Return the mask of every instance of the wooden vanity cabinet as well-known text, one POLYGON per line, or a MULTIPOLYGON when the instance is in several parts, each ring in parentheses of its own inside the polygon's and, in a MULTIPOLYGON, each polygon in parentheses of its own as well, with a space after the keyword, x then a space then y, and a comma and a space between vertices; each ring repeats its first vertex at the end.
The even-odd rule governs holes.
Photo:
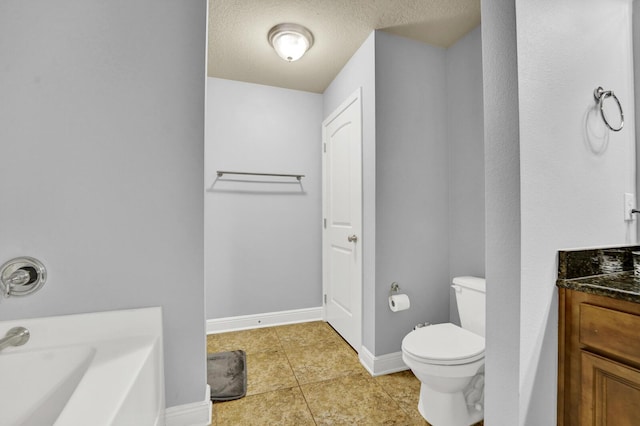
POLYGON ((558 377, 558 425, 584 426, 588 425, 631 426, 640 424, 640 304, 563 288, 559 288, 559 354, 558 377))

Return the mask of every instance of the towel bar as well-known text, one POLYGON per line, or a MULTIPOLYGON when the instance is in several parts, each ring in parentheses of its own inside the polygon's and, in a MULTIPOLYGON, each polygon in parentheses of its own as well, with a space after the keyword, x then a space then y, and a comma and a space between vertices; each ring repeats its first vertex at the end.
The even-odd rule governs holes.
POLYGON ((226 174, 241 175, 261 176, 282 177, 295 177, 299 181, 306 175, 302 174, 283 174, 263 173, 245 172, 223 171, 217 171, 217 177, 221 177, 226 174))

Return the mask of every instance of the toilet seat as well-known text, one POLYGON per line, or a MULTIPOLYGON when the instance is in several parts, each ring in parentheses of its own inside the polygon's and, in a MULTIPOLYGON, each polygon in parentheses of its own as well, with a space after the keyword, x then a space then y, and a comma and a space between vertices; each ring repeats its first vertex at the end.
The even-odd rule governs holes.
POLYGON ((483 337, 450 323, 443 323, 420 328, 409 333, 402 341, 402 349, 404 353, 415 359, 425 363, 440 365, 457 365, 471 363, 484 357, 485 341, 483 337))

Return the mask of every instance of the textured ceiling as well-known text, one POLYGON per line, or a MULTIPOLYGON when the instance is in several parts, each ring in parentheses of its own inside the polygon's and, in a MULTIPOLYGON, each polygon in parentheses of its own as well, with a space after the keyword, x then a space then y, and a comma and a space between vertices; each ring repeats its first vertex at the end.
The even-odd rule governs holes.
POLYGON ((348 60, 374 29, 383 29, 387 32, 447 48, 480 23, 480 0, 209 0, 208 76, 314 92, 322 93, 348 60), (274 25, 289 22, 301 24, 310 29, 315 39, 314 45, 303 58, 296 62, 289 63, 279 58, 268 43, 267 33, 274 25))

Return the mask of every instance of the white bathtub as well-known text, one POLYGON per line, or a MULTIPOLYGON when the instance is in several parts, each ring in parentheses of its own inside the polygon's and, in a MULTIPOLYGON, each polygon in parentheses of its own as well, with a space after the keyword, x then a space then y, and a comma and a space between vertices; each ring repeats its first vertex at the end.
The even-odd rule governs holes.
POLYGON ((0 322, 0 338, 12 327, 23 326, 30 330, 31 337, 24 346, 7 348, 0 352, 0 425, 40 426, 44 425, 67 426, 97 425, 150 426, 164 426, 164 380, 162 342, 162 317, 160 308, 139 309, 0 322))

